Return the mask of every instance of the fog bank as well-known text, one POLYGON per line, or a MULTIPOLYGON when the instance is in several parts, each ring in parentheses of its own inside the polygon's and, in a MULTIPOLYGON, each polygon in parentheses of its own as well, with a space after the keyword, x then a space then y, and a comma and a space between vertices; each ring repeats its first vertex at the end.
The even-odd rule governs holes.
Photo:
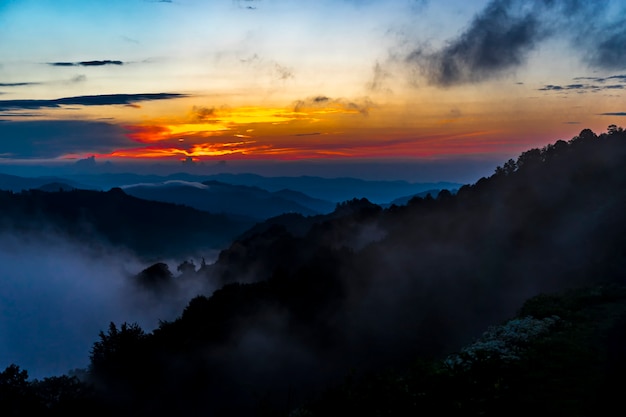
POLYGON ((13 363, 27 370, 30 376, 36 378, 63 374, 74 368, 88 366, 90 348, 98 338, 99 330, 107 330, 109 322, 136 322, 148 331, 155 328, 160 320, 173 320, 191 296, 203 291, 200 287, 188 282, 182 290, 178 284, 167 294, 154 294, 135 285, 132 277, 146 267, 131 254, 114 248, 94 245, 88 246, 51 234, 20 235, 4 231, 0 235, 0 353, 0 370, 13 363))

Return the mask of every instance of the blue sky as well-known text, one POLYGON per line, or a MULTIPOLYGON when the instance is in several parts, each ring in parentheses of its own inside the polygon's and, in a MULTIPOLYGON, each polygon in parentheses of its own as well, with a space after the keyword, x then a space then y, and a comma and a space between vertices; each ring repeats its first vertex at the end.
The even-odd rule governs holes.
POLYGON ((626 4, 620 1, 536 0, 451 1, 399 0, 358 0, 300 2, 281 0, 161 1, 139 0, 80 1, 68 0, 8 0, 0 5, 0 165, 37 161, 70 161, 91 156, 114 162, 140 160, 179 161, 186 158, 202 163, 217 161, 323 161, 392 160, 483 159, 491 163, 513 157, 528 148, 570 138, 586 127, 601 131, 623 119, 626 82, 625 28, 626 4))

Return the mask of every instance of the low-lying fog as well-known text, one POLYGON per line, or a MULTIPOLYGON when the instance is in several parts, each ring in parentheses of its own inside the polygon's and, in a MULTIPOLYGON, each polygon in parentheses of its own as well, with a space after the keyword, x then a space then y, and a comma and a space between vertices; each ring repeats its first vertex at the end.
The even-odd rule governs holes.
MULTIPOLYGON (((101 330, 106 331, 109 323, 136 322, 149 332, 157 326, 160 320, 173 320, 179 315, 190 298, 209 289, 193 282, 186 282, 184 286, 178 285, 175 291, 164 294, 155 294, 135 284, 132 278, 149 265, 144 264, 131 254, 110 247, 88 246, 48 233, 25 235, 1 232, 0 240, 0 370, 13 363, 28 371, 30 377, 39 378, 67 373, 71 369, 87 367, 91 348, 101 330)), ((169 261, 169 269, 177 276, 176 261, 169 261)))

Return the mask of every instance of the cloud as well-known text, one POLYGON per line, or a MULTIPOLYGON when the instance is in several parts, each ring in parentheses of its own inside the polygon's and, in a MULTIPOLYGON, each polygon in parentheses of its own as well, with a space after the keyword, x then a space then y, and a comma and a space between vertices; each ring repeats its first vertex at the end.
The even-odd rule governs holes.
POLYGON ((623 23, 625 15, 622 17, 619 22, 608 27, 603 27, 592 34, 586 37, 588 52, 586 59, 593 67, 611 70, 622 69, 626 68, 626 54, 624 54, 624 45, 626 45, 626 28, 623 23))
POLYGON ((114 60, 93 60, 91 61, 69 62, 54 62, 48 63, 48 65, 65 67, 70 66, 82 66, 91 67, 96 66, 115 65, 119 66, 124 65, 124 61, 114 60))
POLYGON ((65 373, 70 370, 88 365, 88 353, 100 330, 106 329, 109 323, 136 322, 148 330, 156 327, 160 320, 174 320, 193 295, 213 290, 193 281, 177 280, 175 286, 168 294, 158 295, 143 291, 133 283, 133 276, 147 266, 132 254, 98 241, 94 235, 88 244, 54 232, 49 228, 38 232, 20 233, 4 230, 0 231, 0 261, 4 267, 0 285, 0 307, 4 316, 0 326, 0 370, 14 362, 27 369, 31 377, 40 378, 65 373))
POLYGON ((573 79, 576 83, 565 85, 559 85, 547 84, 537 90, 542 91, 553 91, 564 92, 569 91, 584 92, 588 91, 595 92, 605 90, 617 90, 626 89, 626 76, 622 75, 613 75, 615 76, 601 77, 577 77, 573 79), (623 84, 605 84, 609 81, 616 82, 620 82, 623 84), (586 83, 582 83, 579 81, 587 81, 586 83))
POLYGON ((87 77, 84 75, 80 74, 75 76, 70 79, 70 82, 75 83, 83 82, 87 80, 87 77))
MULTIPOLYGON (((183 94, 171 93, 148 93, 144 94, 118 94, 78 96, 47 100, 35 100, 31 99, 17 100, 0 100, 0 111, 24 109, 58 108, 65 105, 100 106, 101 105, 129 105, 138 102, 171 99, 187 96, 183 94)), ((74 79, 74 81, 82 81, 83 79, 74 79)))
POLYGON ((607 69, 617 69, 626 68, 626 56, 623 52, 623 46, 626 42, 626 29, 623 24, 625 10, 610 11, 610 1, 585 2, 580 0, 492 0, 471 21, 467 29, 438 50, 434 50, 426 45, 418 45, 406 56, 406 62, 416 66, 429 83, 443 87, 469 83, 476 83, 508 75, 524 64, 530 53, 538 47, 540 43, 551 37, 562 36, 570 40, 585 61, 594 68, 607 69))
POLYGON ((19 82, 17 83, 0 83, 0 87, 17 87, 22 86, 37 85, 41 83, 31 82, 19 82))
POLYGON ((445 86, 466 83, 478 82, 510 72, 524 62, 528 54, 547 35, 536 14, 522 10, 519 14, 513 10, 512 1, 496 0, 489 3, 485 9, 473 19, 468 29, 457 38, 451 41, 440 51, 429 51, 424 47, 417 48, 407 56, 407 61, 417 64, 429 82, 436 85, 445 86))
POLYGON ((386 92, 391 92, 391 90, 385 86, 385 81, 392 75, 387 71, 385 70, 381 64, 377 61, 374 66, 373 71, 373 75, 371 80, 366 86, 368 90, 375 92, 385 91, 386 92))
POLYGON ((626 116, 626 112, 609 112, 605 113, 601 113, 598 115, 607 116, 626 116))
POLYGON ((194 122, 205 123, 218 123, 222 121, 216 117, 218 116, 216 107, 193 106, 191 113, 192 113, 192 119, 194 122))
POLYGON ((53 63, 48 63, 48 65, 53 66, 67 67, 68 66, 75 66, 79 65, 77 63, 67 62, 51 62, 53 63))
POLYGON ((605 77, 578 77, 574 78, 574 80, 581 81, 581 80, 594 82, 599 83, 604 83, 608 81, 612 81, 617 82, 626 83, 626 75, 622 74, 618 75, 614 75, 605 77))
POLYGON ((2 154, 6 157, 14 159, 21 158, 55 158, 70 154, 86 154, 111 152, 116 149, 128 147, 132 142, 128 139, 126 130, 119 126, 104 122, 74 121, 29 121, 8 121, 0 124, 0 137, 5 138, 2 142, 2 154))
POLYGON ((292 104, 295 112, 301 112, 308 109, 329 109, 336 108, 334 109, 350 112, 357 112, 365 116, 369 115, 369 110, 375 105, 368 97, 353 101, 341 98, 337 99, 332 99, 326 96, 318 95, 302 100, 298 100, 292 104))
MULTIPOLYGON (((8 112, 2 112, 1 114, 0 112, 0 117, 4 117, 13 118, 17 117, 20 118, 36 117, 40 117, 43 115, 39 113, 26 113, 20 112, 16 113, 8 112)), ((7 119, 6 119, 2 119, 2 121, 11 121, 7 119)))
POLYGON ((293 70, 290 68, 281 65, 277 63, 275 63, 275 71, 278 77, 278 79, 282 80, 286 80, 290 78, 294 78, 293 70))
POLYGON ((257 4, 258 4, 260 0, 236 0, 236 2, 239 8, 241 8, 249 10, 256 10, 257 8, 257 4))

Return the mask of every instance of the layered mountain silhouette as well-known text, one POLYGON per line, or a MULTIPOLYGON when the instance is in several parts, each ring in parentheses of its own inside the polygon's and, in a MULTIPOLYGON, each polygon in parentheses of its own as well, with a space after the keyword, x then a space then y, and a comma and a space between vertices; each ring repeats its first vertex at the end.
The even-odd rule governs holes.
POLYGON ((30 178, 0 173, 0 190, 4 190, 18 192, 31 189, 43 189, 46 191, 57 191, 60 189, 66 190, 73 189, 89 189, 90 187, 68 179, 56 177, 44 177, 30 178))
MULTIPOLYGON (((74 189, 69 191, 46 192, 40 189, 34 189, 17 193, 10 191, 0 191, 0 228, 6 233, 21 235, 54 233, 91 244, 110 245, 133 252, 146 259, 173 256, 187 256, 211 249, 218 249, 249 227, 254 222, 229 217, 225 215, 208 213, 185 206, 144 200, 128 195, 122 189, 114 188, 107 192, 74 189)), ((62 185, 52 184, 50 188, 63 190, 62 185)))
MULTIPOLYGON (((266 220, 237 239, 210 265, 185 269, 185 279, 205 280, 221 289, 192 299, 179 317, 148 333, 134 324, 110 325, 95 343, 82 381, 94 390, 75 409, 137 415, 197 414, 220 415, 392 415, 399 412, 428 413, 434 405, 452 415, 525 415, 531 410, 566 410, 568 415, 587 415, 610 408, 624 362, 625 285, 626 247, 626 132, 615 126, 599 136, 586 128, 573 139, 530 150, 496 168, 495 173, 453 193, 446 190, 385 208, 359 197, 339 204, 332 213, 307 217, 291 213, 266 220), (565 296, 537 295, 579 288, 565 296), (481 336, 494 324, 503 324, 481 336)), ((19 368, 4 371, 20 381, 19 368)))
POLYGON ((233 185, 215 181, 206 181, 201 183, 176 180, 171 180, 161 183, 137 184, 123 187, 126 193, 143 199, 181 204, 213 213, 225 213, 260 220, 286 213, 292 212, 309 215, 331 212, 336 205, 332 202, 311 198, 300 192, 285 190, 270 192, 260 188, 241 185, 233 185))
MULTIPOLYGON (((265 190, 278 196, 294 201, 307 207, 313 208, 320 202, 311 202, 309 198, 304 199, 307 203, 303 205, 302 195, 294 195, 291 191, 302 193, 315 200, 329 201, 334 204, 355 198, 366 198, 375 203, 386 204, 397 198, 404 196, 412 196, 427 191, 446 189, 453 190, 459 188, 462 184, 448 182, 426 183, 413 183, 405 181, 376 181, 351 178, 326 178, 311 176, 289 177, 266 177, 254 174, 231 174, 195 175, 187 173, 179 173, 166 176, 152 175, 143 175, 128 173, 103 173, 98 175, 90 174, 76 174, 67 176, 71 181, 87 185, 79 188, 88 188, 106 190, 117 187, 126 188, 136 185, 147 185, 152 184, 162 186, 166 183, 176 182, 191 183, 217 182, 226 185, 250 187, 251 190, 265 190)), ((318 212, 325 212, 327 206, 324 202, 322 208, 314 208, 318 212)))

